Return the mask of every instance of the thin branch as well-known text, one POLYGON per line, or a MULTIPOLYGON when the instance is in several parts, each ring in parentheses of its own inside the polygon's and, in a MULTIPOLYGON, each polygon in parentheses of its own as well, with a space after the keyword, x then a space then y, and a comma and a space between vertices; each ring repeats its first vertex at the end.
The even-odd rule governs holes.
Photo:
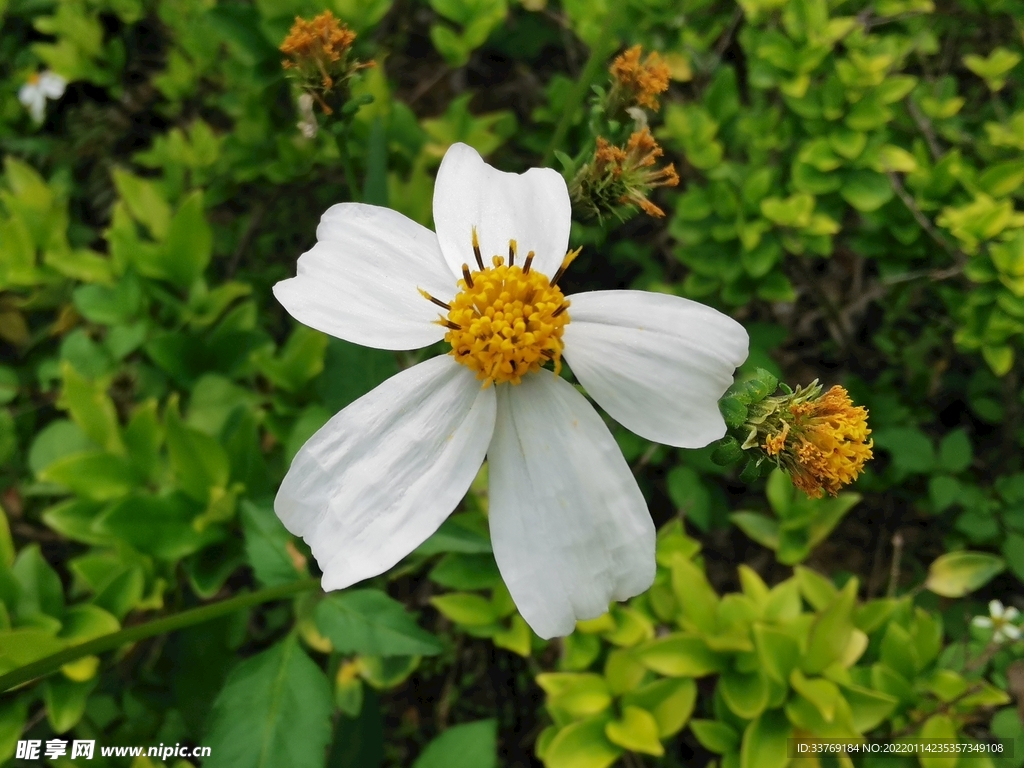
POLYGON ((938 160, 943 154, 936 137, 930 120, 924 115, 920 111, 916 103, 911 97, 906 100, 908 112, 921 131, 929 148, 931 154, 934 160, 938 160))
POLYGON ((935 243, 944 249, 955 261, 957 265, 955 274, 962 270, 968 259, 964 253, 946 240, 930 220, 924 214, 917 205, 916 202, 903 185, 899 177, 895 172, 889 171, 887 175, 894 190, 918 223, 935 243))
POLYGON ((240 595, 218 602, 201 606, 101 636, 90 641, 75 645, 13 670, 0 676, 0 691, 6 691, 38 678, 51 674, 63 666, 80 658, 109 651, 140 640, 174 631, 204 622, 270 601, 282 599, 298 593, 319 588, 320 578, 311 578, 280 586, 240 595))
POLYGON ((890 568, 889 582, 887 590, 887 597, 892 598, 896 596, 899 580, 904 541, 901 533, 898 531, 892 536, 893 553, 893 557, 890 568))

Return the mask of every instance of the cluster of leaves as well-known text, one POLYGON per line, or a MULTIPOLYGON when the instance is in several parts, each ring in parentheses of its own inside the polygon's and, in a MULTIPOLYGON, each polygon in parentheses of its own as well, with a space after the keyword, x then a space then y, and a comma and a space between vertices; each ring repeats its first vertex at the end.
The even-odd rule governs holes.
POLYGON ((1024 579, 1019 346, 1024 292, 1022 44, 1010 21, 1024 16, 1017 0, 961 2, 939 14, 928 0, 838 3, 815 0, 618 4, 595 0, 372 0, 330 0, 328 7, 356 33, 355 57, 378 64, 350 81, 350 101, 310 139, 296 129, 298 92, 287 81, 277 48, 295 19, 325 10, 312 0, 60 0, 0 2, 0 499, 0 676, 94 639, 113 637, 107 652, 81 656, 0 699, 0 763, 12 758, 18 739, 85 738, 106 745, 185 743, 212 747, 203 765, 486 767, 536 754, 550 768, 707 761, 723 767, 783 765, 787 736, 1024 737, 1009 699, 1021 643, 1004 644, 966 619, 1024 579), (573 244, 587 246, 564 280, 567 290, 631 286, 695 297, 737 314, 751 333, 751 356, 722 411, 735 429, 780 380, 844 378, 856 401, 869 406, 879 460, 851 494, 808 501, 766 462, 739 472, 713 463, 712 452, 668 449, 614 429, 660 524, 682 513, 705 549, 675 522, 661 528, 656 586, 555 643, 538 639, 515 610, 489 550, 485 470, 454 517, 389 575, 337 594, 319 594, 310 553, 274 517, 271 499, 292 455, 332 414, 425 353, 393 355, 359 348, 288 322, 268 290, 313 240, 318 214, 341 199, 389 206, 429 226, 433 173, 450 143, 463 140, 511 171, 560 156, 570 181, 601 135, 623 146, 643 118, 582 105, 591 85, 599 108, 611 91, 602 75, 619 44, 658 50, 672 77, 655 132, 683 179, 678 192, 658 190, 668 226, 656 231, 647 219, 574 225, 573 244), (149 640, 117 642, 119 631, 208 602, 289 592, 289 596, 149 640), (19 85, 45 67, 69 80, 67 94, 36 127, 17 99, 19 85), (890 575, 890 597, 860 600, 878 593, 877 567, 890 575))
MULTIPOLYGON (((740 591, 719 596, 709 584, 697 558, 701 546, 675 521, 660 530, 657 551, 658 573, 650 591, 596 620, 578 623, 577 632, 566 639, 558 671, 538 676, 554 724, 538 738, 537 751, 547 767, 611 765, 625 751, 657 756, 667 753, 664 743, 688 725, 694 739, 727 766, 781 768, 789 764, 788 738, 856 739, 883 730, 888 738, 969 738, 964 730, 980 707, 1007 705, 1010 696, 984 677, 988 659, 968 658, 961 646, 945 646, 941 619, 906 597, 858 601, 858 579, 852 578, 840 589, 815 571, 798 566, 791 577, 769 588, 753 569, 739 565, 740 591)), ((956 552, 933 563, 926 586, 938 594, 957 597, 984 583, 1003 567, 996 557, 956 552)), ((956 765, 995 765, 988 757, 961 759, 956 765)), ((924 757, 923 768, 943 764, 924 757)), ((966 651, 979 653, 977 642, 966 651)), ((846 756, 839 764, 854 765, 846 756)))

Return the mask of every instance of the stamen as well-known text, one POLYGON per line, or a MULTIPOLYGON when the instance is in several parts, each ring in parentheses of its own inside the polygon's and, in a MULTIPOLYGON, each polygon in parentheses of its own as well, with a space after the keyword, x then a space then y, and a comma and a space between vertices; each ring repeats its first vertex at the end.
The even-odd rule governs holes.
POLYGON ((472 246, 477 263, 481 271, 485 269, 479 244, 476 226, 472 227, 472 246))
POLYGON ((452 330, 462 330, 462 326, 455 323, 446 318, 440 318, 436 323, 452 330))
POLYGON ((500 267, 504 265, 504 257, 502 256, 496 255, 492 257, 493 266, 500 267))
POLYGON ((450 311, 451 307, 450 305, 434 297, 423 289, 418 288, 419 293, 425 298, 440 307, 450 311))
MULTIPOLYGON (((474 287, 474 284, 467 264, 463 264, 462 268, 464 279, 468 288, 471 289, 474 287)), ((481 264, 481 271, 483 268, 481 264)))
POLYGON ((524 276, 530 274, 530 268, 535 255, 534 251, 530 251, 527 256, 522 270, 524 276))
POLYGON ((557 309, 552 313, 552 317, 557 317, 567 310, 570 306, 570 302, 565 302, 557 309))
POLYGON ((568 251, 561 265, 552 278, 550 282, 551 285, 555 285, 564 273, 570 264, 574 261, 581 251, 582 246, 574 251, 568 251))
POLYGON ((509 267, 514 266, 514 263, 517 250, 517 244, 516 240, 512 239, 509 242, 509 267))

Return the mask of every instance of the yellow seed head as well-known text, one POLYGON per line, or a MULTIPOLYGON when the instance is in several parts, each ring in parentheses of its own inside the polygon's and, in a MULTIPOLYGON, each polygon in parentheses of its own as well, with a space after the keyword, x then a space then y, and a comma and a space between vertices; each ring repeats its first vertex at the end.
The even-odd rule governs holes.
POLYGON ((871 431, 867 425, 867 409, 862 406, 854 406, 846 390, 837 384, 824 394, 802 402, 794 402, 781 414, 782 426, 778 431, 766 437, 764 448, 769 455, 778 457, 782 466, 788 470, 795 486, 814 498, 821 497, 825 491, 834 497, 842 486, 852 483, 861 473, 866 462, 872 458, 873 441, 867 439, 871 431))
POLYGON ((472 272, 467 279, 459 280, 460 291, 452 301, 445 325, 450 329, 444 338, 452 347, 451 353, 457 361, 473 370, 486 387, 493 383, 519 384, 525 374, 539 370, 546 361, 552 360, 558 373, 563 347, 562 334, 570 319, 562 291, 543 274, 525 267, 505 265, 502 257, 495 256, 493 267, 472 272))

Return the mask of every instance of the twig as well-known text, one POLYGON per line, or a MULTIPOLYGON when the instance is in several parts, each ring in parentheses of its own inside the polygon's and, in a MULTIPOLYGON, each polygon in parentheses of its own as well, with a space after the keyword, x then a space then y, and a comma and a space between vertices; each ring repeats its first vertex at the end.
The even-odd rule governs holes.
POLYGON ((267 206, 273 202, 273 195, 270 203, 258 200, 254 205, 245 229, 240 238, 226 269, 226 274, 229 279, 233 277, 239 266, 242 258, 259 228, 267 211, 267 206))
POLYGON ((930 120, 924 115, 920 111, 916 103, 911 97, 906 100, 908 112, 921 131, 932 155, 933 159, 938 160, 943 154, 937 140, 930 120))
POLYGON ((898 531, 892 536, 893 554, 893 558, 891 563, 889 581, 886 595, 890 598, 895 597, 897 592, 904 541, 901 533, 898 531))
POLYGON ((741 8, 737 7, 733 14, 728 26, 716 45, 715 50, 716 56, 720 59, 728 48, 731 43, 736 30, 743 18, 743 12, 741 8))
MULTIPOLYGON (((937 714, 946 714, 956 705, 965 698, 981 691, 983 688, 983 683, 975 683, 960 694, 949 701, 940 703, 939 707, 933 712, 928 713, 929 718, 937 714)), ((893 732, 886 738, 893 740, 910 734, 917 730, 926 721, 923 720, 910 723, 903 728, 893 732)))
POLYGON ((887 175, 894 190, 904 204, 924 231, 958 263, 958 271, 962 269, 968 258, 965 254, 946 240, 919 208, 912 196, 908 193, 898 175, 892 171, 888 171, 887 175))

